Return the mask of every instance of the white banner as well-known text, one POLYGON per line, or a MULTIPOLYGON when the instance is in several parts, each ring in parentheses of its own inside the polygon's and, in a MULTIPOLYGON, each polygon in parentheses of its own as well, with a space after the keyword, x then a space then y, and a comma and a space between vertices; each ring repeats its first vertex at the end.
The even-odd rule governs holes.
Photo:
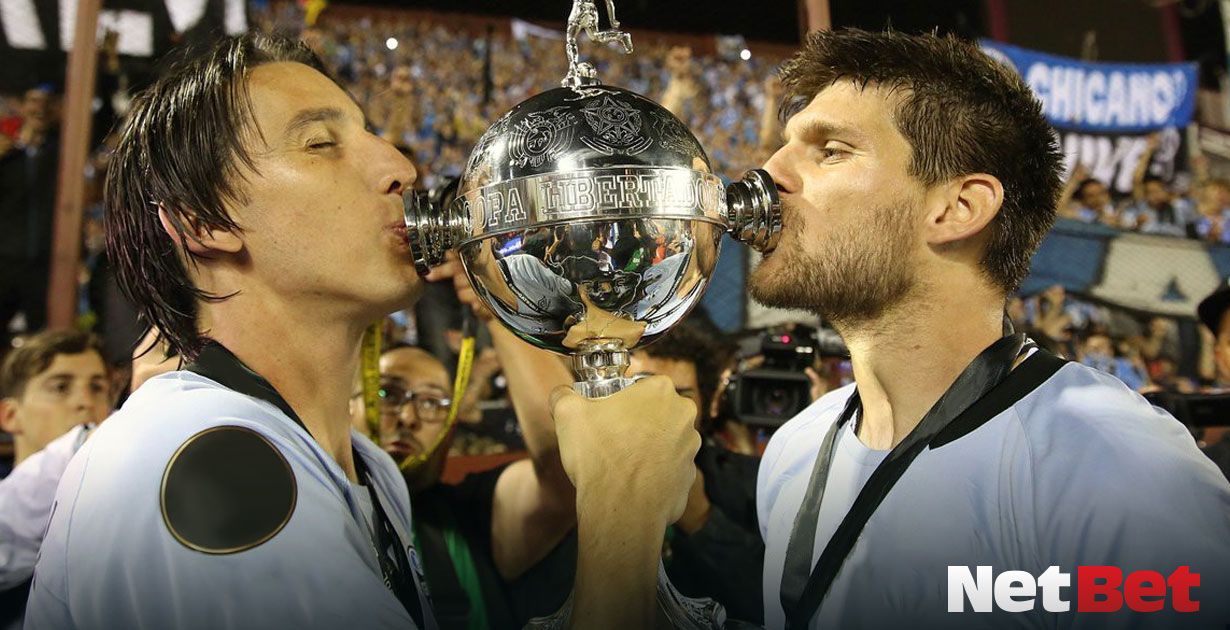
POLYGON ((559 40, 564 38, 564 33, 559 31, 533 24, 519 19, 513 18, 511 21, 511 31, 513 38, 523 42, 528 36, 559 40))

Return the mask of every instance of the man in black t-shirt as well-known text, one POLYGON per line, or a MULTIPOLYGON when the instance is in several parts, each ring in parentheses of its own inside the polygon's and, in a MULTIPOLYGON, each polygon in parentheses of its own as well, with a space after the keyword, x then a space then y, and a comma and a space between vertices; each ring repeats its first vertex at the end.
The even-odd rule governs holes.
MULTIPOLYGON (((452 393, 450 372, 438 359, 420 348, 400 347, 385 352, 380 359, 381 387, 381 421, 379 443, 402 467, 411 490, 415 536, 437 620, 442 629, 521 628, 529 618, 524 607, 513 607, 505 586, 553 549, 576 522, 572 486, 563 471, 554 445, 554 429, 546 417, 546 427, 524 426, 531 457, 486 471, 469 474, 456 486, 439 482, 453 437, 453 427, 445 427, 452 393)), ((567 369, 551 356, 526 346, 524 351, 540 355, 529 359, 528 363, 554 362, 563 376, 567 369)), ((363 428, 361 396, 356 395, 352 409, 356 428, 363 428)), ((559 598, 567 597, 570 583, 559 598)), ((534 613, 550 614, 554 609, 534 613)))

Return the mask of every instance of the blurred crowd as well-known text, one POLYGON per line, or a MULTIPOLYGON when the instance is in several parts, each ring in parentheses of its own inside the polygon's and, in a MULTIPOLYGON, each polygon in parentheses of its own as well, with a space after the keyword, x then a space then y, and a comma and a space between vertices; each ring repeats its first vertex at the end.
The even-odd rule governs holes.
MULTIPOLYGON (((529 96, 558 86, 568 67, 561 40, 537 32, 516 37, 501 28, 477 34, 408 19, 383 21, 334 19, 326 13, 314 27, 303 29, 302 34, 366 109, 373 123, 391 142, 411 152, 424 186, 430 189, 444 178, 459 176, 471 148, 492 121, 529 96)), ((768 156, 764 150, 777 141, 775 126, 766 131, 761 124, 766 103, 775 100, 774 85, 767 81, 781 60, 750 55, 692 55, 690 49, 636 41, 636 54, 626 55, 617 47, 588 46, 585 51, 604 82, 625 87, 663 102, 682 118, 702 141, 718 174, 733 178, 768 156)), ((263 28, 294 31, 303 20, 294 6, 285 5, 256 19, 263 28)))
POLYGON ((1091 176, 1085 164, 1075 164, 1065 188, 1059 211, 1061 217, 1131 232, 1198 239, 1209 243, 1230 244, 1230 181, 1210 176, 1206 158, 1198 155, 1192 159, 1192 172, 1170 182, 1149 172, 1150 163, 1160 144, 1160 134, 1149 135, 1134 172, 1131 193, 1117 200, 1107 183, 1091 176))

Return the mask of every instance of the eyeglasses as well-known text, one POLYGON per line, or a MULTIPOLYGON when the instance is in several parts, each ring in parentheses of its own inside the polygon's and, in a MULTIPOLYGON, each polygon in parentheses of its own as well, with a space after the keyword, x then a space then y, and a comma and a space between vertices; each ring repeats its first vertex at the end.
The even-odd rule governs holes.
POLYGON ((426 423, 443 422, 452 403, 451 399, 445 397, 434 391, 414 391, 393 383, 382 383, 379 393, 382 413, 393 415, 401 413, 407 405, 411 405, 418 419, 426 423))

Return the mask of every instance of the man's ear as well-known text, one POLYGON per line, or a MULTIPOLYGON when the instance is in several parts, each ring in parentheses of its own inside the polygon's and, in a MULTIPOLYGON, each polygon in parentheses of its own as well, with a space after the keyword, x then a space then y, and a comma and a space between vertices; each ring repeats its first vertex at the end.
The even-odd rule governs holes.
POLYGON ((22 431, 20 413, 20 404, 16 398, 10 397, 0 399, 0 428, 12 435, 19 435, 22 431))
POLYGON ((983 173, 964 175, 944 185, 936 186, 929 194, 938 209, 929 216, 927 225, 928 243, 939 246, 965 241, 980 234, 991 222, 999 212, 1003 202, 1003 185, 995 176, 983 173))
POLYGON ((196 217, 180 210, 170 209, 164 204, 158 203, 159 220, 164 230, 176 244, 180 245, 193 254, 203 256, 219 253, 238 253, 244 244, 237 234, 228 230, 208 228, 196 217))

